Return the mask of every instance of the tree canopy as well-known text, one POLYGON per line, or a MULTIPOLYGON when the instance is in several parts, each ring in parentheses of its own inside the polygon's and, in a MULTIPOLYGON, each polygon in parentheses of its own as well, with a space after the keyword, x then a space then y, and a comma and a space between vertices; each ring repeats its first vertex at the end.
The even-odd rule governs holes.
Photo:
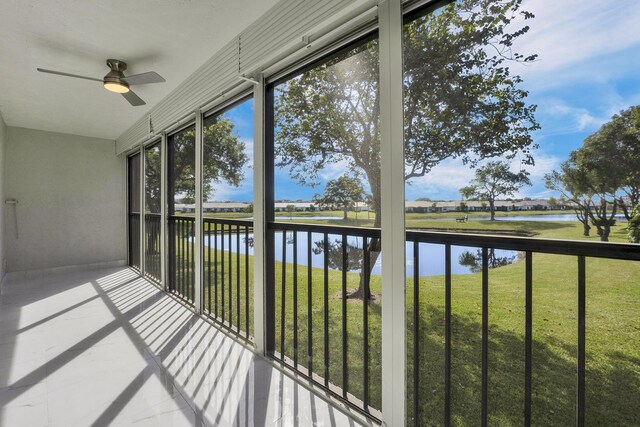
POLYGON ((585 235, 588 235, 588 220, 597 227, 601 240, 608 241, 611 226, 615 224, 615 213, 621 208, 629 221, 633 216, 630 208, 640 203, 640 106, 633 106, 615 115, 597 131, 585 138, 582 147, 571 152, 568 159, 561 166, 559 171, 555 171, 545 176, 547 188, 559 191, 575 204, 578 217, 585 227, 585 235))
POLYGON ((161 149, 159 144, 144 149, 145 159, 145 182, 145 211, 152 213, 161 213, 161 149))
POLYGON ((358 178, 345 176, 342 176, 336 179, 328 181, 323 194, 316 194, 313 199, 316 204, 323 207, 339 207, 343 209, 344 214, 343 219, 346 220, 348 210, 356 205, 356 203, 364 201, 367 195, 363 188, 361 181, 358 178))
POLYGON ((508 162, 497 161, 493 161, 476 170, 475 177, 471 182, 469 186, 460 189, 461 196, 466 199, 475 198, 488 201, 491 215, 491 221, 495 220, 495 201, 500 196, 513 196, 515 192, 525 185, 532 185, 528 177, 529 173, 525 171, 515 172, 511 172, 508 162))
MULTIPOLYGON (((536 106, 526 103, 527 92, 520 87, 521 77, 511 74, 508 61, 532 61, 536 55, 521 55, 512 51, 514 41, 528 31, 528 25, 516 27, 514 20, 519 14, 528 20, 534 15, 520 10, 521 0, 463 0, 449 5, 405 25, 404 38, 405 150, 405 179, 426 175, 437 164, 447 158, 459 158, 474 167, 479 160, 496 156, 510 158, 519 153, 525 163, 534 163, 530 151, 533 146, 530 132, 539 128, 534 116, 536 106)), ((318 185, 320 171, 329 165, 339 163, 365 177, 371 190, 373 208, 376 214, 374 226, 380 226, 380 156, 378 64, 378 47, 375 39, 345 51, 275 88, 276 166, 289 168, 292 177, 304 185, 318 185)))
POLYGON ((583 145, 576 153, 575 160, 587 173, 586 185, 596 194, 603 194, 608 193, 613 197, 619 192, 626 196, 626 200, 618 197, 618 205, 623 211, 628 220, 632 217, 631 211, 640 201, 640 106, 633 106, 615 115, 596 132, 586 138, 583 145))
MULTIPOLYGON (((244 150, 244 144, 234 132, 234 124, 227 118, 215 116, 203 120, 203 200, 210 200, 213 196, 215 184, 224 183, 234 186, 238 186, 244 177, 243 168, 248 160, 244 150)), ((170 153, 173 157, 173 172, 168 175, 174 179, 169 184, 175 196, 189 200, 195 200, 195 128, 193 126, 171 136, 170 153)))

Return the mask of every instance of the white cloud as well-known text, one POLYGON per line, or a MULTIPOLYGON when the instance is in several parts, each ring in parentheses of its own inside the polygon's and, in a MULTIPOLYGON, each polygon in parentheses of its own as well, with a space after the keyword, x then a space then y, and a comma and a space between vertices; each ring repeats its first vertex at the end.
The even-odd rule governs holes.
MULTIPOLYGON (((447 159, 436 166, 425 176, 410 180, 405 190, 407 199, 412 200, 421 197, 429 197, 433 199, 459 199, 459 189, 468 185, 475 176, 475 169, 471 169, 468 165, 464 165, 461 159, 447 159)), ((544 175, 557 168, 562 160, 558 156, 551 155, 542 150, 536 150, 533 154, 535 161, 535 166, 523 166, 518 155, 510 161, 511 170, 516 171, 523 169, 530 173, 530 179, 534 185, 530 188, 524 188, 518 193, 514 195, 517 197, 532 197, 531 192, 540 192, 543 187, 542 182, 544 175)), ((500 160, 500 158, 482 160, 478 165, 478 168, 490 161, 500 160)))
POLYGON ((537 102, 538 107, 537 114, 546 124, 543 130, 545 134, 557 134, 596 130, 598 128, 612 116, 608 111, 602 116, 595 117, 588 109, 581 107, 576 107, 569 105, 566 101, 553 97, 543 99, 537 102))
MULTIPOLYGON (((526 22, 531 28, 528 33, 517 40, 514 51, 525 54, 537 53, 539 57, 535 63, 512 67, 514 71, 536 87, 556 87, 569 80, 592 81, 605 82, 613 76, 623 73, 636 73, 638 68, 630 66, 640 62, 639 55, 619 55, 620 52, 640 46, 640 32, 637 27, 640 20, 640 2, 633 0, 608 0, 600 1, 566 0, 559 1, 543 0, 526 0, 521 8, 535 14, 535 18, 526 22)), ((523 20, 519 19, 517 24, 522 26, 523 20)))
POLYGON ((532 182, 538 181, 544 178, 544 175, 559 167, 562 159, 556 156, 548 154, 542 150, 538 150, 533 153, 536 165, 532 166, 527 165, 521 166, 519 161, 516 158, 511 164, 512 170, 517 170, 521 167, 526 171, 530 173, 530 178, 532 182))
POLYGON ((467 185, 474 177, 474 170, 470 169, 468 165, 464 165, 460 159, 448 159, 443 161, 435 167, 427 174, 421 177, 411 179, 406 187, 406 198, 413 199, 420 197, 441 198, 459 198, 458 190, 467 185))
POLYGON ((325 181, 336 179, 341 176, 350 173, 350 169, 349 167, 350 163, 346 160, 342 160, 335 163, 330 163, 325 165, 324 167, 319 173, 320 178, 325 181))

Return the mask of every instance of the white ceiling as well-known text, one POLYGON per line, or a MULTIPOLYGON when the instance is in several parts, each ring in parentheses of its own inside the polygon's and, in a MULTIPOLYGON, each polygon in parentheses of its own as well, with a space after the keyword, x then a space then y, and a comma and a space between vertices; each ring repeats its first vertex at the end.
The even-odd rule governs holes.
POLYGON ((0 112, 8 126, 12 126, 112 139, 116 138, 229 41, 275 4, 277 0, 0 0, 0 112), (110 57, 128 62, 127 75, 155 70, 166 79, 166 83, 137 86, 133 89, 148 105, 133 108, 121 95, 106 91, 99 82, 71 78, 36 72, 37 67, 98 78, 102 78, 109 70, 105 62, 110 57))

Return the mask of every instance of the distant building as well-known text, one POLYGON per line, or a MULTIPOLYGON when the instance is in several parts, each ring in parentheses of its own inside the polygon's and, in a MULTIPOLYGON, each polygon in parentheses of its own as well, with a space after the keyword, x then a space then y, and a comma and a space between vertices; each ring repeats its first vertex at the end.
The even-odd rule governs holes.
MULTIPOLYGON (((465 204, 465 211, 476 212, 488 211, 490 203, 481 201, 405 201, 405 209, 407 213, 439 213, 460 211, 461 202, 465 204)), ((536 200, 525 200, 519 201, 499 200, 495 201, 495 207, 497 211, 537 211, 550 209, 547 200, 540 199, 536 200)), ((202 210, 206 213, 244 212, 252 203, 246 202, 204 202, 202 210)), ((315 212, 320 209, 311 201, 297 201, 295 202, 275 202, 274 207, 275 212, 286 212, 289 205, 294 205, 294 212, 315 212)), ((195 213, 195 204, 175 204, 175 211, 185 213, 195 213)), ((370 206, 363 202, 358 202, 351 211, 365 212, 370 210, 370 206)))
MULTIPOLYGON (((489 208, 489 203, 486 201, 478 201, 473 200, 469 201, 405 201, 405 208, 407 213, 432 213, 451 212, 460 210, 461 203, 465 203, 466 211, 473 212, 487 211, 489 208)), ((499 200, 495 201, 495 208, 499 211, 513 211, 548 210, 549 206, 547 200, 538 199, 540 200, 529 200, 517 201, 499 200)))

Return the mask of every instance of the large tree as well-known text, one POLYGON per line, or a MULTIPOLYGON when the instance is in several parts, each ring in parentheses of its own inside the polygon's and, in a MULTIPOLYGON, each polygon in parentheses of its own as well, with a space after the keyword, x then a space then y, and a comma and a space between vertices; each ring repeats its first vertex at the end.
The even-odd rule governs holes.
POLYGON ((318 206, 325 207, 338 207, 343 209, 343 220, 347 221, 347 214, 349 209, 354 207, 358 202, 362 202, 368 197, 364 190, 360 179, 354 177, 342 176, 336 179, 328 181, 322 195, 316 194, 313 199, 318 206))
POLYGON ((160 144, 144 149, 145 157, 145 178, 146 182, 145 189, 145 212, 160 214, 161 210, 161 159, 160 144))
POLYGON ((582 182, 581 172, 565 162, 561 166, 561 171, 553 171, 545 175, 545 187, 551 190, 557 191, 561 193, 561 198, 566 200, 574 211, 577 218, 583 226, 583 236, 588 237, 591 229, 590 222, 590 210, 593 203, 593 196, 582 182))
POLYGON ((568 160, 561 165, 561 172, 555 171, 545 176, 546 184, 548 188, 560 191, 578 208, 575 209, 579 220, 583 223, 585 235, 588 235, 588 222, 596 226, 597 232, 600 237, 601 241, 607 241, 612 227, 615 223, 615 217, 619 204, 616 194, 621 187, 621 176, 611 168, 616 167, 599 153, 587 149, 583 146, 579 149, 571 152, 568 160))
POLYGON ((525 171, 516 172, 512 172, 508 163, 500 161, 493 161, 476 170, 475 177, 468 186, 459 190, 463 198, 470 199, 486 200, 489 204, 491 222, 495 220, 495 202, 499 196, 513 196, 515 192, 525 185, 532 185, 528 177, 529 173, 525 171))
POLYGON ((615 115, 597 131, 585 139, 583 146, 578 152, 578 159, 586 170, 602 171, 607 177, 596 178, 605 181, 617 191, 618 205, 622 210, 627 220, 631 219, 633 207, 640 203, 640 106, 633 106, 615 115))
POLYGON ((585 139, 582 147, 570 153, 569 159, 562 164, 560 172, 556 171, 546 176, 546 183, 548 188, 560 191, 574 203, 578 217, 584 225, 585 235, 588 235, 587 217, 596 228, 602 241, 607 241, 612 227, 615 223, 615 214, 620 207, 629 221, 633 215, 629 208, 637 205, 640 201, 640 106, 633 106, 613 116, 611 120, 585 139))
MULTIPOLYGON (((533 15, 520 10, 522 0, 464 0, 448 5, 404 26, 405 179, 425 176, 435 165, 448 158, 459 158, 473 167, 479 160, 496 156, 511 158, 520 153, 524 163, 534 163, 529 151, 532 146, 531 131, 538 129, 534 114, 536 106, 526 103, 527 92, 520 87, 521 77, 512 74, 507 62, 526 62, 535 59, 535 55, 526 56, 513 52, 514 41, 528 31, 529 27, 512 22, 519 15, 529 20, 533 15)), ((319 172, 331 164, 340 164, 365 177, 372 194, 372 207, 375 213, 374 227, 380 227, 380 131, 379 126, 378 47, 375 39, 340 54, 321 65, 275 87, 276 165, 288 169, 293 178, 306 185, 319 184, 319 172)), ((372 257, 378 257, 379 242, 372 241, 372 257)))
MULTIPOLYGON (((218 116, 206 119, 203 123, 203 196, 205 200, 210 200, 213 196, 215 185, 223 183, 233 186, 238 186, 244 177, 243 168, 248 160, 245 150, 245 145, 234 131, 234 125, 229 119, 218 116)), ((173 179, 168 183, 175 196, 189 200, 195 200, 195 128, 192 127, 173 135, 171 152, 174 160, 172 172, 169 176, 173 179)))

